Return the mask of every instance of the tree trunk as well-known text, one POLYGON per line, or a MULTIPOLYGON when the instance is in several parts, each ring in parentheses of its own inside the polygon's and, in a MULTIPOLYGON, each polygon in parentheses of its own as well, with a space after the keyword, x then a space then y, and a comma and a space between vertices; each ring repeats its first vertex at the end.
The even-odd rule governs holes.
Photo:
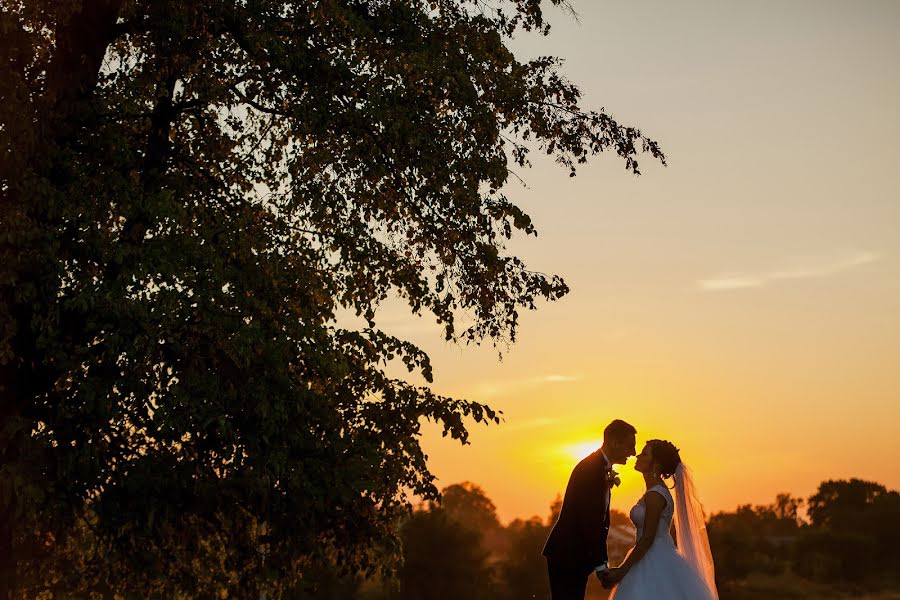
MULTIPOLYGON (((89 105, 107 48, 114 38, 123 0, 84 0, 79 9, 63 18, 58 16, 55 30, 56 44, 48 71, 45 97, 33 99, 28 112, 37 116, 26 157, 15 157, 30 171, 59 185, 64 183, 52 168, 54 149, 67 145, 76 135, 80 126, 78 115, 89 105)), ((28 417, 28 407, 34 398, 53 384, 42 371, 49 365, 37 348, 31 324, 34 313, 34 300, 16 298, 16 286, 32 284, 38 295, 55 289, 55 269, 34 258, 36 253, 25 253, 21 247, 10 247, 2 248, 4 267, 0 284, 0 346, 0 468, 15 467, 27 445, 33 424, 28 417)), ((40 201, 14 182, 13 162, 4 158, 2 177, 7 183, 2 199, 2 225, 32 223, 34 233, 40 236, 45 214, 40 201)), ((7 480, 0 481, 0 497, 10 500, 0 504, 0 598, 10 598, 16 586, 15 531, 16 500, 7 480)))

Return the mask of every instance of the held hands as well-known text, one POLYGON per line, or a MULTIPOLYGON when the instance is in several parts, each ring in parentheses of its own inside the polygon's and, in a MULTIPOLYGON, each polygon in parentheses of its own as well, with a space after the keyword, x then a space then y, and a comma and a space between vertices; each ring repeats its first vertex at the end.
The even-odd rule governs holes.
POLYGON ((626 571, 620 568, 613 568, 597 573, 598 578, 605 589, 610 589, 619 583, 625 575, 626 571))

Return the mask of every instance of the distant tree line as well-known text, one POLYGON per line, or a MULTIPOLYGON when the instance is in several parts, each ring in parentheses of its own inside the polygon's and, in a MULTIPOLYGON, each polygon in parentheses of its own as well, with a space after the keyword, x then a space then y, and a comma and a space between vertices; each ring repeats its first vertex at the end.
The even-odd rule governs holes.
POLYGON ((816 493, 805 501, 787 494, 779 494, 772 505, 742 505, 734 511, 715 514, 710 518, 709 531, 722 598, 743 597, 749 582, 767 580, 784 589, 784 580, 792 580, 795 587, 819 583, 817 595, 836 592, 857 593, 900 589, 900 552, 896 543, 900 536, 900 494, 874 482, 852 479, 848 480, 829 480, 821 483, 816 493))
MULTIPOLYGON (((711 514, 709 530, 722 600, 750 598, 841 598, 900 589, 900 494, 874 482, 852 479, 824 481, 807 500, 783 492, 770 505, 742 505, 732 512, 711 514)), ((329 595, 319 588, 315 598, 383 600, 446 599, 549 599, 545 564, 540 552, 559 509, 559 499, 551 506, 548 518, 516 519, 504 527, 498 520, 494 504, 479 486, 467 482, 443 489, 443 502, 423 505, 401 525, 404 563, 393 582, 358 581, 341 595, 329 595)), ((634 530, 626 515, 614 510, 610 542, 612 564, 621 560, 633 541, 634 530)), ((605 598, 607 593, 592 581, 587 594, 590 599, 605 598)))
MULTIPOLYGON (((455 600, 462 598, 476 600, 496 600, 549 599, 545 563, 541 551, 550 529, 557 517, 561 504, 559 497, 552 503, 547 518, 536 516, 527 519, 517 519, 504 526, 500 522, 493 502, 480 487, 469 481, 443 488, 441 501, 423 503, 399 526, 403 561, 395 576, 368 580, 354 573, 340 577, 331 572, 313 583, 308 588, 293 590, 295 598, 323 600, 455 600)), ((633 527, 625 514, 613 510, 612 519, 611 554, 613 561, 621 560, 633 541, 633 527)), ((595 581, 589 590, 589 599, 606 598, 606 593, 595 581)))
MULTIPOLYGON (((853 479, 823 482, 808 500, 780 493, 771 505, 740 505, 735 511, 712 514, 708 526, 722 600, 809 598, 845 598, 900 589, 900 549, 900 494, 876 483, 853 479)), ((482 600, 549 599, 545 563, 540 551, 561 507, 559 497, 553 502, 546 517, 535 516, 501 525, 493 502, 479 486, 466 482, 443 488, 441 502, 426 501, 397 524, 403 562, 397 566, 374 554, 371 560, 383 562, 382 576, 365 576, 363 572, 346 572, 317 563, 296 565, 302 574, 284 596, 301 600, 482 600)), ((89 525, 64 541, 70 551, 65 570, 51 569, 32 573, 32 589, 45 591, 28 597, 68 597, 67 590, 87 588, 77 583, 98 571, 123 568, 92 533, 89 525)), ((246 576, 239 563, 220 565, 231 558, 222 536, 214 531, 170 531, 170 536, 190 536, 192 552, 177 557, 193 565, 198 578, 220 577, 223 572, 236 579, 246 576)), ((619 563, 634 540, 634 528, 625 514, 613 510, 610 543, 611 564, 619 563)), ((142 570, 142 584, 149 597, 164 597, 162 580, 172 575, 161 570, 156 573, 160 583, 146 575, 152 568, 142 570)), ((588 600, 606 599, 607 593, 593 580, 588 589, 588 600)), ((202 588, 228 590, 233 581, 197 581, 202 588)), ((94 588, 92 597, 117 598, 117 590, 94 588)), ((385 556, 396 549, 385 548, 385 556)))

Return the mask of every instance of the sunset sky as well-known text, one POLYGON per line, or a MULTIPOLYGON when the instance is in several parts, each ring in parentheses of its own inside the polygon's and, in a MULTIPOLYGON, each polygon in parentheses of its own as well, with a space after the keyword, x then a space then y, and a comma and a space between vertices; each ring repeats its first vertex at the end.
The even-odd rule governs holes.
MULTIPOLYGON (((599 446, 603 426, 614 417, 625 418, 639 429, 638 443, 655 436, 672 440, 692 467, 708 510, 732 510, 740 503, 768 503, 782 490, 806 497, 826 478, 862 477, 900 488, 900 131, 900 2, 803 0, 723 2, 575 0, 580 22, 554 10, 550 38, 522 37, 513 46, 524 57, 549 54, 565 57, 564 73, 582 87, 584 108, 605 110, 659 141, 670 160, 666 168, 644 157, 641 177, 629 175, 616 155, 597 156, 573 179, 551 162, 535 157, 533 170, 518 171, 528 188, 511 177, 508 194, 532 215, 540 235, 511 245, 535 269, 564 275, 572 291, 563 299, 524 316, 518 342, 498 361, 495 349, 447 345, 429 319, 415 320, 393 306, 385 307, 379 325, 422 346, 434 360, 435 391, 485 402, 505 413, 501 426, 473 426, 470 446, 462 447, 428 426, 423 441, 441 486, 465 480, 480 484, 497 505, 501 520, 547 514, 579 456, 599 446)), ((623 469, 623 485, 613 496, 613 508, 628 510, 643 488, 631 461, 623 469)))

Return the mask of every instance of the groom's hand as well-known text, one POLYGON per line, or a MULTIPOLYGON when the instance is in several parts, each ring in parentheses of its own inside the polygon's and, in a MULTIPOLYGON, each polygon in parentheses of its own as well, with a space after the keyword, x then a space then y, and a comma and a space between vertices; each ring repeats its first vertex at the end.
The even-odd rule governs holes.
POLYGON ((609 589, 619 583, 626 573, 621 568, 613 568, 597 574, 603 587, 609 589))

